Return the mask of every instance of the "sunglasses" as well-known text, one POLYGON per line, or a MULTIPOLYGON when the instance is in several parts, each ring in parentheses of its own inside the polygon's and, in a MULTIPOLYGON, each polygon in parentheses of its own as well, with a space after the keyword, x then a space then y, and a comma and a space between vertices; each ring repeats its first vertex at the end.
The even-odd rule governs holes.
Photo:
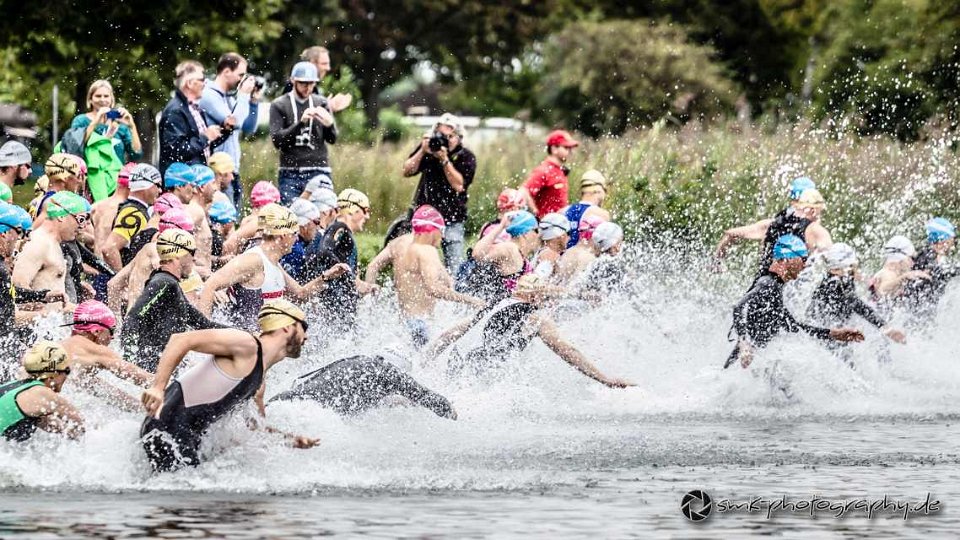
POLYGON ((89 214, 71 214, 77 223, 79 227, 84 227, 88 222, 90 218, 89 214))

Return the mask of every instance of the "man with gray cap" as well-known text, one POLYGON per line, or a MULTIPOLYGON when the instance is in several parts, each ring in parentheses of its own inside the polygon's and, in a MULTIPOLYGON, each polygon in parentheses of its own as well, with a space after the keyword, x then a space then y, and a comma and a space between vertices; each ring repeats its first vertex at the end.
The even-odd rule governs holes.
POLYGON ((294 66, 290 78, 293 84, 293 90, 281 96, 272 102, 270 109, 270 130, 271 140, 280 153, 278 180, 282 204, 287 205, 302 194, 308 181, 322 173, 332 178, 332 171, 329 164, 327 144, 336 144, 337 131, 332 112, 319 96, 312 94, 319 79, 316 66, 309 62, 299 62, 294 66))
POLYGON ((22 185, 30 175, 32 158, 29 149, 21 143, 11 140, 0 146, 0 180, 11 189, 16 185, 22 185))
POLYGON ((476 170, 476 157, 471 151, 463 146, 464 128, 459 118, 446 112, 439 119, 433 130, 425 134, 418 146, 404 163, 402 170, 405 177, 421 174, 412 207, 430 205, 437 209, 446 221, 442 242, 445 264, 453 274, 465 259, 464 226, 467 216, 468 189, 473 181, 476 170))

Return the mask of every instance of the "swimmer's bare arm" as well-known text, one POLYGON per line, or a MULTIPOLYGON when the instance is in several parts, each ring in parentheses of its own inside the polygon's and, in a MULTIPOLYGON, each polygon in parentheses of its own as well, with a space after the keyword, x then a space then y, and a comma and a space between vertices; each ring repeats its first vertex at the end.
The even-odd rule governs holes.
POLYGON ((449 274, 444 269, 437 254, 434 252, 427 255, 418 254, 421 271, 422 282, 430 296, 439 299, 471 305, 482 309, 486 304, 482 299, 457 292, 451 288, 446 278, 449 274))
POLYGON ((238 283, 246 281, 258 271, 262 270, 262 262, 257 254, 248 252, 232 259, 215 273, 206 281, 200 298, 197 307, 203 314, 209 316, 212 310, 216 292, 238 283))
POLYGON ((137 412, 140 408, 140 404, 134 397, 109 382, 100 379, 90 370, 85 369, 77 371, 76 375, 71 374, 71 379, 75 377, 75 382, 93 395, 104 399, 115 405, 122 410, 130 412, 137 412))
POLYGON ((121 313, 123 293, 127 289, 132 271, 133 263, 125 266, 109 280, 107 285, 108 291, 108 307, 115 313, 121 313))
POLYGON ((807 227, 805 234, 806 243, 810 253, 821 252, 827 250, 833 245, 832 238, 828 230, 818 222, 814 222, 807 227))
POLYGON ((251 238, 256 235, 257 223, 257 219, 245 219, 237 229, 233 231, 225 241, 222 251, 224 256, 235 254, 239 251, 239 246, 243 240, 251 238))
POLYGON ((281 269, 284 275, 286 291, 293 297, 298 300, 307 300, 317 293, 327 288, 327 282, 350 272, 349 265, 342 263, 338 263, 307 284, 302 286, 285 271, 281 269))
MULTIPOLYGON (((293 447, 300 449, 306 449, 314 447, 320 443, 320 439, 297 435, 283 431, 265 424, 263 424, 264 431, 271 433, 279 434, 289 439, 293 447)), ((264 402, 265 386, 264 382, 255 394, 254 399, 258 412, 262 418, 265 418, 265 406, 264 402)), ((248 422, 250 429, 255 430, 260 427, 260 423, 252 419, 248 422)))
POLYGON ((459 339, 473 326, 475 318, 469 318, 462 321, 455 326, 443 332, 427 349, 425 355, 425 359, 435 359, 447 349, 451 345, 459 339))
POLYGON ((375 284, 378 276, 382 269, 391 264, 392 264, 394 255, 393 250, 395 239, 394 239, 370 261, 366 269, 365 274, 364 281, 370 284, 375 284))
POLYGON ((26 244, 16 260, 11 277, 14 286, 24 288, 31 288, 32 282, 36 276, 42 269, 46 258, 46 247, 42 245, 39 241, 33 241, 26 244))
POLYGON ((84 356, 91 359, 95 367, 107 370, 122 379, 128 380, 138 385, 147 386, 153 379, 154 375, 137 366, 124 360, 112 349, 108 347, 94 343, 85 344, 86 349, 84 356))
POLYGON ((111 232, 107 238, 103 247, 102 253, 104 261, 112 268, 118 272, 123 266, 121 261, 120 250, 128 245, 129 242, 121 235, 111 232))
POLYGON ((191 331, 174 334, 168 342, 159 360, 154 382, 142 395, 142 402, 149 415, 156 415, 163 404, 164 391, 174 372, 189 351, 193 351, 231 360, 239 356, 247 356, 257 348, 252 336, 248 333, 237 329, 228 328, 191 331))
POLYGON ((17 398, 17 403, 25 415, 40 418, 38 426, 45 431, 64 434, 73 439, 79 438, 84 432, 84 422, 82 417, 69 401, 47 387, 42 387, 40 391, 32 392, 28 395, 17 398))
POLYGON ((598 370, 593 364, 588 361, 584 355, 571 344, 562 339, 556 325, 548 319, 541 317, 533 316, 530 321, 539 327, 538 334, 542 341, 553 351, 565 361, 587 376, 611 388, 623 388, 636 385, 621 379, 608 377, 598 370))
POLYGON ((478 241, 474 246, 472 254, 476 260, 491 260, 492 256, 491 252, 495 241, 500 234, 505 230, 511 213, 507 213, 495 227, 478 241))
POLYGON ((764 219, 753 224, 729 229, 725 231, 715 252, 715 258, 720 259, 724 258, 730 245, 742 240, 762 240, 773 221, 772 219, 764 219))

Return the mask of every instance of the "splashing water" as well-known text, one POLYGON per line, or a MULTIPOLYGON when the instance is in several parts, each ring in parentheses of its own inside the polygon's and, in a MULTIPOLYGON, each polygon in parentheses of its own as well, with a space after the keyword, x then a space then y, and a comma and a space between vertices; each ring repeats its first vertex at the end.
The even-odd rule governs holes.
MULTIPOLYGON (((494 501, 513 501, 521 507, 503 516, 504 530, 524 531, 521 524, 565 506, 578 516, 595 504, 620 517, 668 530, 684 530, 677 506, 681 494, 694 487, 719 488, 729 494, 882 494, 890 491, 914 498, 923 491, 958 495, 955 423, 960 413, 956 334, 948 330, 960 319, 960 294, 951 287, 927 336, 909 335, 908 345, 891 345, 892 363, 877 361, 882 338, 862 321, 854 323, 868 334, 865 342, 855 346, 853 370, 812 339, 798 334, 779 339, 757 356, 751 370, 721 368, 729 350, 730 309, 747 283, 733 276, 708 274, 692 256, 637 245, 626 256, 630 270, 621 290, 594 308, 578 301, 557 308, 554 315, 565 337, 583 351, 604 373, 637 382, 637 388, 610 390, 576 373, 538 341, 489 378, 449 380, 441 360, 416 358, 414 374, 425 385, 447 396, 459 413, 459 421, 447 421, 416 407, 383 408, 355 417, 341 417, 310 402, 277 402, 268 405, 269 423, 285 430, 323 438, 321 447, 306 451, 289 448, 279 436, 250 432, 239 414, 217 424, 208 436, 203 450, 210 457, 199 467, 153 476, 137 439, 141 414, 123 413, 68 386, 63 393, 80 406, 89 427, 84 439, 72 443, 41 432, 25 445, 0 441, 0 486, 42 507, 61 500, 29 495, 40 490, 95 492, 153 492, 130 501, 130 513, 160 511, 146 501, 169 501, 168 492, 191 492, 184 500, 203 506, 207 492, 234 494, 244 500, 268 494, 284 495, 268 504, 285 507, 288 496, 316 495, 339 510, 354 508, 358 498, 374 499, 370 507, 402 523, 368 529, 398 535, 433 531, 410 524, 397 494, 411 494, 439 514, 460 509, 483 531, 480 509, 494 501), (777 388, 788 384, 792 398, 777 388)), ((351 354, 374 353, 383 345, 407 340, 390 287, 383 296, 363 300, 357 334, 324 340, 312 329, 303 357, 282 362, 267 375, 267 397, 288 388, 298 375, 351 354)), ((443 304, 433 322, 434 335, 468 315, 458 307, 443 304)), ((354 522, 333 527, 343 533, 368 530, 354 522)), ((804 527, 830 527, 822 521, 799 519, 804 527)), ((723 523, 744 526, 747 517, 723 523)))

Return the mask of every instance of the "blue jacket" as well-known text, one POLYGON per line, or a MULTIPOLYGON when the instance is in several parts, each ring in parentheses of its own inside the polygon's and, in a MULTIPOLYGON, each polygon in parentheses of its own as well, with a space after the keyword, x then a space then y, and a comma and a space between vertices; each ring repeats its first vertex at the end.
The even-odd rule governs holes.
POLYGON ((212 142, 200 131, 190 111, 188 101, 185 95, 178 89, 173 97, 163 110, 159 124, 159 169, 162 175, 171 163, 178 162, 189 164, 205 163, 204 149, 218 145, 224 141, 224 136, 212 142))
POLYGON ((249 95, 239 94, 235 97, 226 95, 218 89, 213 81, 207 80, 199 104, 203 112, 208 125, 222 125, 228 116, 233 115, 238 123, 234 132, 226 137, 221 145, 213 147, 213 151, 224 151, 232 157, 236 168, 235 172, 239 173, 240 168, 240 133, 250 134, 256 131, 258 116, 258 104, 251 103, 249 95))

